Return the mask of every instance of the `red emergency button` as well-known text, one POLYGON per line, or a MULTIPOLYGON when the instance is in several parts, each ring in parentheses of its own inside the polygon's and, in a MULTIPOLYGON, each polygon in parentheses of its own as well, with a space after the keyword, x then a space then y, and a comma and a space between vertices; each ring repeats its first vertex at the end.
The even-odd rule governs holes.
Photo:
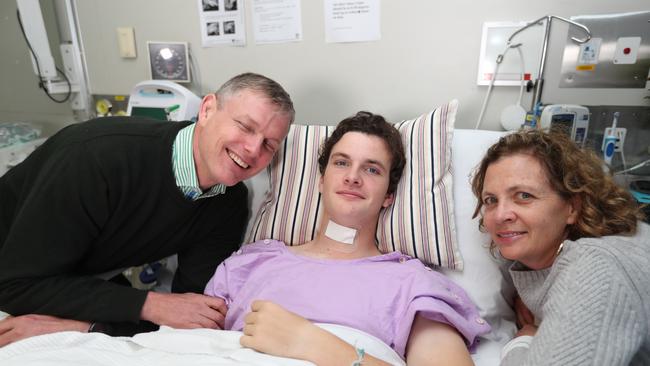
POLYGON ((626 56, 627 55, 631 52, 631 49, 628 47, 627 47, 625 48, 624 48, 623 52, 626 56))

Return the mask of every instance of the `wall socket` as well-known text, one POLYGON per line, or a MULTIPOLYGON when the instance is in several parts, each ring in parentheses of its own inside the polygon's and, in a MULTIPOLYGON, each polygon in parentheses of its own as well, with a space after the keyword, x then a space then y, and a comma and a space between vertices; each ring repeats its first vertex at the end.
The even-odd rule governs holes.
MULTIPOLYGON (((618 127, 615 130, 615 135, 617 139, 615 146, 615 152, 619 152, 623 150, 624 143, 627 131, 627 129, 618 127)), ((601 151, 604 151, 605 145, 605 140, 607 136, 609 136, 612 130, 612 127, 607 127, 605 130, 603 140, 601 146, 601 151)))

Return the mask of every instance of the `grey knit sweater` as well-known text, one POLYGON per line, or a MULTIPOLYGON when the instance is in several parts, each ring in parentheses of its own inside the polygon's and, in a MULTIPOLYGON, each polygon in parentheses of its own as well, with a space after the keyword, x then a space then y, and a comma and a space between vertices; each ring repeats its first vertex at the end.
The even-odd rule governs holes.
POLYGON ((515 285, 522 299, 540 323, 529 349, 517 348, 508 353, 502 361, 502 365, 650 365, 650 226, 640 223, 635 236, 613 236, 598 238, 589 238, 565 242, 561 253, 550 268, 537 271, 528 270, 518 262, 509 269, 515 285))

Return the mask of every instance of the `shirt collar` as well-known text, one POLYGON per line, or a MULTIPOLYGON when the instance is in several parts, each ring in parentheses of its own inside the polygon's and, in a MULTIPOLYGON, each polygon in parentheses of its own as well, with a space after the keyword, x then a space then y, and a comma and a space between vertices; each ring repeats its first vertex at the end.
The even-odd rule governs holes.
POLYGON ((193 153, 193 139, 195 124, 193 123, 179 131, 174 141, 173 146, 172 158, 173 168, 176 184, 188 199, 194 200, 211 197, 216 195, 225 193, 227 187, 222 184, 215 185, 205 192, 200 189, 196 172, 195 163, 193 153))

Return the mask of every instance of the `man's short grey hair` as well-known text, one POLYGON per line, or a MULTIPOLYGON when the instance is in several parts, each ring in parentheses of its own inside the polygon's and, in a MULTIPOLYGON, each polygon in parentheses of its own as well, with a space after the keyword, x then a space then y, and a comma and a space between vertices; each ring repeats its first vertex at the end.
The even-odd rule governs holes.
POLYGON ((270 102, 278 107, 290 117, 290 123, 294 121, 295 112, 292 101, 289 95, 280 84, 269 78, 259 74, 248 72, 235 76, 223 84, 216 93, 219 108, 222 108, 222 101, 224 101, 238 92, 244 90, 249 90, 260 93, 270 100, 270 102))

